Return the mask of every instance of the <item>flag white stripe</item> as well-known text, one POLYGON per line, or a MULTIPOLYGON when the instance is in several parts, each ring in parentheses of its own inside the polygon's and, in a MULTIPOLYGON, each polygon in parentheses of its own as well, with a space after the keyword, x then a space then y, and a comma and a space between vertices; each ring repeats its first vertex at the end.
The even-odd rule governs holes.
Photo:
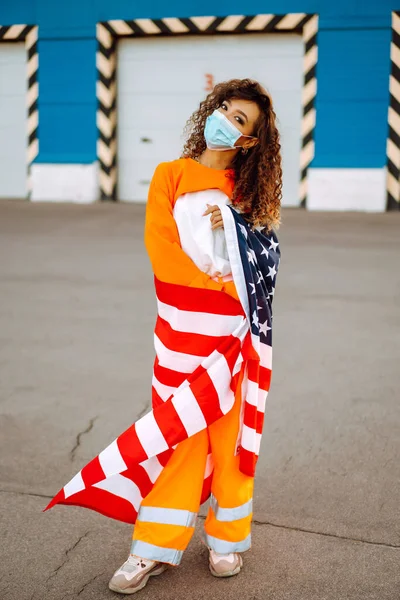
POLYGON ((189 437, 206 428, 207 427, 207 423, 201 410, 197 400, 190 387, 186 387, 177 393, 172 399, 172 403, 189 437))
POLYGON ((224 225, 225 237, 229 259, 231 266, 233 278, 243 310, 247 316, 248 321, 250 322, 249 307, 246 284, 240 253, 237 236, 236 224, 230 208, 227 206, 222 206, 220 207, 224 225))
POLYGON ((161 341, 155 333, 154 336, 154 343, 157 356, 160 365, 175 371, 182 373, 192 373, 201 363, 205 357, 178 352, 168 349, 161 341))
POLYGON ((127 467, 121 455, 120 451, 118 447, 117 440, 115 440, 99 454, 99 461, 105 476, 111 475, 125 471, 127 467))
POLYGON ((232 316, 182 310, 157 300, 158 309, 158 313, 161 318, 167 321, 173 330, 186 333, 200 334, 214 337, 227 336, 237 329, 243 319, 243 315, 232 316))
POLYGON ((208 375, 212 381, 217 394, 218 395, 221 411, 225 414, 232 408, 234 401, 234 395, 230 387, 232 376, 226 359, 224 355, 216 351, 214 351, 210 357, 214 359, 211 361, 205 361, 203 365, 207 370, 208 375), (206 363, 210 364, 210 366, 206 368, 206 363))
POLYGON ((166 401, 171 395, 175 393, 176 389, 175 387, 169 386, 162 384, 153 374, 152 383, 152 384, 157 393, 163 401, 166 401))
POLYGON ((142 446, 148 457, 154 456, 168 449, 168 445, 154 417, 153 411, 151 411, 138 420, 135 425, 136 433, 142 446))
POLYGON ((261 366, 270 370, 272 369, 272 347, 267 344, 261 342, 260 345, 260 364, 261 366))
POLYGON ((137 512, 143 498, 137 485, 131 480, 119 474, 115 474, 95 484, 93 486, 104 490, 114 495, 124 499, 131 503, 137 512))
POLYGON ((236 375, 241 369, 244 359, 242 353, 240 352, 233 369, 232 376, 236 375))
POLYGON ((268 395, 268 391, 262 390, 264 389, 259 388, 258 393, 258 403, 257 407, 258 411, 265 413, 266 403, 266 402, 268 395))
POLYGON ((254 428, 250 428, 243 423, 243 427, 241 440, 241 444, 243 448, 258 455, 259 455, 260 446, 261 440, 261 434, 257 433, 254 428))
POLYGON ((163 470, 163 467, 156 456, 153 457, 139 464, 144 468, 152 483, 154 483, 163 470))
POLYGON ((253 406, 257 407, 258 405, 258 394, 259 390, 258 383, 248 379, 247 382, 247 386, 246 401, 253 406))
POLYGON ((64 487, 64 494, 65 498, 67 498, 85 489, 85 485, 82 476, 81 471, 79 471, 64 487))
POLYGON ((272 369, 272 347, 265 343, 261 342, 259 336, 255 335, 256 334, 251 334, 252 344, 254 348, 259 355, 260 359, 260 366, 265 368, 272 369))

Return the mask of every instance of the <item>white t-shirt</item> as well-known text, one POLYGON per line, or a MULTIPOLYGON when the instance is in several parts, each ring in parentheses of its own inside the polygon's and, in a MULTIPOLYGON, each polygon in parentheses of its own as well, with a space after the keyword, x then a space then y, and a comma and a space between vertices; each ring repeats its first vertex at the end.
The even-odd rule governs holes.
POLYGON ((222 206, 230 203, 229 197, 218 189, 211 189, 202 191, 183 194, 177 200, 174 207, 173 215, 176 222, 180 238, 182 249, 193 261, 199 269, 214 279, 221 277, 225 281, 232 281, 231 269, 226 244, 224 229, 211 230, 210 215, 202 216, 207 209, 207 204, 222 206))

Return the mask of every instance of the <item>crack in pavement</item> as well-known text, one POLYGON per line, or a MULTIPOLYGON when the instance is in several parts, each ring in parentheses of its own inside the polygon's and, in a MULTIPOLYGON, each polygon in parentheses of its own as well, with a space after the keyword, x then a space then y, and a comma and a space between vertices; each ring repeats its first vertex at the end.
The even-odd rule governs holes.
POLYGON ((98 578, 105 574, 105 571, 101 572, 103 573, 98 574, 93 577, 81 587, 82 588, 78 591, 77 596, 80 596, 87 587, 98 578))
MULTIPOLYGON (((3 595, 5 593, 7 596, 9 593, 9 589, 11 585, 11 581, 7 582, 6 580, 3 587, 3 585, 2 586, 0 590, 3 595)), ((0 577, 0 582, 1 584, 6 578, 6 574, 5 574, 0 577)), ((4 600, 5 597, 2 595, 3 600, 4 600)))
POLYGON ((81 432, 78 433, 76 437, 76 441, 74 446, 70 452, 70 460, 73 461, 75 457, 75 453, 78 448, 80 447, 81 443, 81 437, 85 434, 89 433, 92 429, 94 425, 94 422, 97 420, 98 416, 93 417, 95 418, 90 419, 89 424, 86 429, 81 432))
POLYGON ((0 488, 0 493, 19 495, 24 495, 28 496, 37 497, 48 499, 51 499, 55 496, 37 493, 29 492, 18 491, 8 490, 1 490, 0 488))
MULTIPOLYGON (((70 554, 77 547, 81 541, 87 537, 92 530, 89 530, 82 535, 81 535, 75 543, 69 548, 65 552, 65 557, 59 566, 55 568, 47 578, 44 584, 46 591, 48 591, 48 584, 51 580, 57 576, 58 572, 62 569, 64 565, 68 563, 70 554)), ((35 597, 36 591, 32 594, 31 600, 35 597)))
MULTIPOLYGON (((297 531, 310 534, 356 542, 370 545, 386 547, 387 548, 400 549, 400 545, 386 543, 384 542, 373 541, 362 538, 355 538, 341 535, 303 528, 274 523, 269 521, 252 520, 252 523, 259 525, 267 525, 272 527, 294 531, 297 531)), ((55 496, 42 494, 7 490, 0 490, 0 493, 5 493, 19 495, 24 495, 36 497, 40 497, 48 499, 51 499, 55 496)), ((207 517, 200 515, 197 517, 204 520, 207 517)))
POLYGON ((391 544, 382 542, 373 541, 361 538, 354 538, 331 533, 317 531, 304 528, 290 526, 264 521, 253 520, 252 523, 259 525, 267 525, 272 527, 301 532, 322 536, 361 543, 377 546, 382 546, 387 548, 400 549, 400 545, 391 544))
MULTIPOLYGON (((323 532, 304 528, 285 525, 273 523, 268 521, 252 520, 252 523, 258 525, 265 525, 273 527, 292 531, 296 531, 326 537, 334 538, 349 541, 368 544, 368 545, 381 546, 394 549, 400 549, 400 545, 390 544, 382 542, 372 541, 361 538, 354 538, 331 533, 323 532)), ((198 519, 204 520, 207 518, 203 515, 198 515, 198 519)))

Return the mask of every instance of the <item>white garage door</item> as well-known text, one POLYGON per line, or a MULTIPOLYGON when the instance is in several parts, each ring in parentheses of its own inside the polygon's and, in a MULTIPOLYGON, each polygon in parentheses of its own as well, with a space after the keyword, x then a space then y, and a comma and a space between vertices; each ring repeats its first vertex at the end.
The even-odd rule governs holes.
POLYGON ((124 201, 142 201, 146 199, 149 181, 156 166, 160 162, 177 158, 181 155, 183 143, 182 130, 187 119, 205 96, 208 83, 212 79, 215 83, 233 78, 251 78, 260 81, 272 94, 282 138, 284 177, 284 205, 295 206, 299 204, 298 187, 300 176, 302 66, 303 44, 301 36, 293 34, 265 35, 200 36, 187 38, 129 39, 120 41, 118 51, 118 130, 119 198, 124 201))
POLYGON ((27 75, 26 54, 25 44, 16 43, 0 43, 0 197, 7 198, 22 198, 27 196, 27 176, 26 155, 27 151, 26 98, 27 75))

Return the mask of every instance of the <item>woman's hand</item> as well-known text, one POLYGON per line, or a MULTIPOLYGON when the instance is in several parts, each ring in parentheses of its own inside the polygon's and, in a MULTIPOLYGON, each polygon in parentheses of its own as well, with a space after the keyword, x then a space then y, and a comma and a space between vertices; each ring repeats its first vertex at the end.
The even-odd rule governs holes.
POLYGON ((221 211, 218 205, 211 205, 207 204, 207 210, 203 213, 203 217, 204 216, 211 214, 211 218, 210 219, 212 227, 210 228, 213 230, 220 228, 223 228, 223 221, 221 211))

